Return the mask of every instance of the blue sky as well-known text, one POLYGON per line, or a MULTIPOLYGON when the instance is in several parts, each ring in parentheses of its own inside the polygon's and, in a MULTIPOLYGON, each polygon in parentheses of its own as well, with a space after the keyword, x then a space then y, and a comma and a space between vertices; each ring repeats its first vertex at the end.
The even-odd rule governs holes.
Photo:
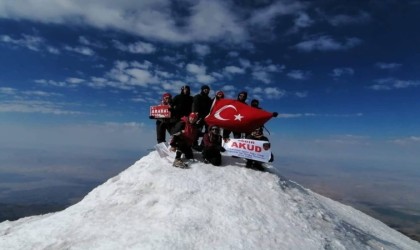
POLYGON ((46 1, 0 1, 0 122, 1 148, 15 149, 20 148, 55 150, 65 148, 73 152, 105 149, 112 151, 116 149, 143 152, 155 144, 154 123, 148 119, 149 106, 157 104, 163 92, 179 93, 180 87, 186 84, 191 85, 193 94, 197 94, 201 85, 206 84, 214 91, 223 90, 227 97, 235 98, 238 92, 245 90, 249 92, 249 99, 258 98, 264 110, 280 112, 280 116, 267 124, 275 153, 281 158, 282 154, 357 158, 396 159, 418 164, 417 151, 420 147, 420 78, 420 31, 420 1, 373 0, 369 1, 271 1, 267 0, 245 1, 136 0, 46 1))

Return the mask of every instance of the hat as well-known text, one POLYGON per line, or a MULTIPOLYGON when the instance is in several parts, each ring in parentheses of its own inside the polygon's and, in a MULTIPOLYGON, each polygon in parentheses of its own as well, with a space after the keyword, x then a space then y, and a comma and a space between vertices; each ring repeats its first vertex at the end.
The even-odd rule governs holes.
POLYGON ((222 97, 224 97, 224 95, 223 91, 220 91, 220 90, 216 92, 216 96, 220 94, 221 94, 222 97))
POLYGON ((203 85, 201 88, 201 90, 207 89, 210 90, 210 87, 207 85, 203 85))
POLYGON ((162 95, 162 99, 165 99, 167 97, 171 98, 172 97, 171 94, 167 93, 165 93, 162 95))
POLYGON ((189 118, 195 119, 199 117, 198 116, 196 113, 192 112, 191 114, 190 112, 189 118))

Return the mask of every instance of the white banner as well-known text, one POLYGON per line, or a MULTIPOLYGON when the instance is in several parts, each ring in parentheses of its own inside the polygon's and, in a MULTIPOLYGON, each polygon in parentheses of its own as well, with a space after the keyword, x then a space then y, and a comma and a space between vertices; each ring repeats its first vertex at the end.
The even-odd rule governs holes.
POLYGON ((268 162, 271 156, 270 143, 266 141, 255 140, 245 139, 229 139, 229 141, 223 144, 223 146, 228 154, 232 156, 237 156, 243 158, 264 162, 268 162))

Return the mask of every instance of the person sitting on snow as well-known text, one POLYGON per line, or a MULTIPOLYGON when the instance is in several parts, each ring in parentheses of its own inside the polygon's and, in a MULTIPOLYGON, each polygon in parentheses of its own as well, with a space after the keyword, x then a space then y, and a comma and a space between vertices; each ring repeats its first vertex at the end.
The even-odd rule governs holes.
MULTIPOLYGON (((260 128, 255 129, 251 134, 246 137, 246 139, 258 140, 263 141, 267 141, 268 145, 266 145, 266 147, 270 147, 269 139, 263 135, 263 127, 258 127, 260 128)), ((262 164, 264 163, 259 161, 247 159, 246 166, 248 168, 250 168, 262 171, 265 169, 262 164)), ((272 153, 269 162, 273 162, 274 161, 274 157, 272 153)))
POLYGON ((220 166, 222 161, 221 152, 224 152, 225 150, 222 146, 222 137, 220 134, 220 128, 216 126, 212 125, 210 126, 209 127, 209 132, 204 134, 203 139, 204 147, 202 153, 204 159, 204 163, 210 163, 215 166, 220 166))
POLYGON ((199 116, 195 113, 190 113, 189 117, 182 117, 180 121, 174 126, 172 139, 170 143, 171 148, 169 149, 172 151, 176 151, 176 155, 175 160, 173 164, 174 167, 179 167, 184 168, 188 166, 183 162, 181 158, 182 154, 184 154, 186 159, 191 160, 193 159, 193 153, 191 148, 194 142, 197 135, 198 129, 197 131, 196 123, 199 116))

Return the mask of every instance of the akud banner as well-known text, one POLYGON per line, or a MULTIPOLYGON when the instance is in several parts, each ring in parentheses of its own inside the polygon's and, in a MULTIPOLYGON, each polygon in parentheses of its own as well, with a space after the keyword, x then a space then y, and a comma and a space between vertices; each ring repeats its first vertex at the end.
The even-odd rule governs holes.
POLYGON ((243 158, 264 162, 269 162, 271 155, 270 143, 267 141, 256 140, 244 139, 230 139, 222 145, 226 150, 227 154, 238 157, 243 158))

